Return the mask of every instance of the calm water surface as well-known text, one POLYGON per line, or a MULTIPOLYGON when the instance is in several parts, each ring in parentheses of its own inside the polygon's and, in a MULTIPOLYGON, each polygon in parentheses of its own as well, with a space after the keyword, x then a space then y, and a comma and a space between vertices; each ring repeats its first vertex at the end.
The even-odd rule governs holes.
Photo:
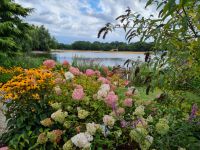
POLYGON ((74 57, 78 57, 76 58, 80 61, 90 62, 93 61, 99 64, 109 66, 123 65, 126 60, 129 59, 135 60, 139 60, 143 61, 145 56, 143 55, 145 54, 137 54, 133 52, 104 52, 84 51, 68 51, 63 52, 54 52, 52 53, 53 57, 55 57, 57 61, 61 62, 61 63, 65 60, 69 61, 71 63, 74 57))

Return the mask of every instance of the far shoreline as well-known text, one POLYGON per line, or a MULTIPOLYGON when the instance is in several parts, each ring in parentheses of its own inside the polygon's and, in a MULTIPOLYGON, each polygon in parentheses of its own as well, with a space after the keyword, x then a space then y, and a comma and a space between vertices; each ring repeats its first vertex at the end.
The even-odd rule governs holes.
MULTIPOLYGON (((137 51, 111 51, 97 50, 51 50, 50 53, 61 53, 65 52, 63 53, 68 52, 88 52, 103 53, 115 53, 130 54, 143 54, 146 52, 144 51, 141 52, 137 51)), ((36 50, 35 52, 37 52, 36 50)))

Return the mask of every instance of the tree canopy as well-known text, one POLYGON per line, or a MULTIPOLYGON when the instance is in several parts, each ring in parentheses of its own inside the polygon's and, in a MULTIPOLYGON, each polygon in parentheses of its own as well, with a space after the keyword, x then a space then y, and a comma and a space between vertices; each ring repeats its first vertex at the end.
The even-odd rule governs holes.
POLYGON ((28 23, 25 23, 23 20, 24 17, 28 16, 32 9, 28 8, 25 8, 20 5, 16 3, 12 0, 1 0, 0 3, 0 49, 1 51, 5 51, 9 50, 10 51, 15 51, 19 49, 20 49, 20 47, 17 43, 15 39, 18 38, 23 38, 25 32, 29 27, 28 23))
MULTIPOLYGON (((162 50, 167 52, 166 62, 171 71, 168 74, 165 81, 173 85, 183 85, 183 87, 191 86, 192 82, 198 83, 200 86, 200 0, 147 0, 146 7, 153 6, 158 12, 154 14, 150 14, 148 18, 146 18, 141 14, 132 11, 128 8, 125 13, 115 19, 120 22, 116 24, 108 23, 99 31, 98 37, 103 36, 104 39, 108 33, 116 28, 120 27, 125 30, 126 34, 125 38, 130 42, 130 41, 136 37, 140 37, 142 42, 151 39, 154 43, 154 50, 162 50), (171 81, 167 80, 169 79, 174 79, 171 81), (158 14, 158 16, 154 15, 158 14)), ((196 88, 197 84, 192 87, 196 88)), ((173 87, 172 85, 167 87, 173 87)), ((160 57, 163 59, 165 57, 160 57)))

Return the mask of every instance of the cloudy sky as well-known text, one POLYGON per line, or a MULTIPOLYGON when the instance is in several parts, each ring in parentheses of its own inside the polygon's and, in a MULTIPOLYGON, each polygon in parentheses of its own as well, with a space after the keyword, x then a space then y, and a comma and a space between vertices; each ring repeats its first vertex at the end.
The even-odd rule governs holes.
MULTIPOLYGON (((78 40, 91 41, 101 41, 105 42, 116 41, 125 41, 124 36, 125 35, 123 31, 118 30, 108 35, 105 40, 99 39, 97 37, 98 30, 108 22, 113 22, 116 17, 124 13, 124 11, 128 6, 134 11, 142 14, 145 16, 147 16, 154 11, 151 9, 144 9, 145 4, 143 2, 147 0, 85 0, 16 0, 16 2, 22 4, 22 6, 34 8, 34 12, 30 16, 25 19, 30 23, 38 25, 44 25, 56 39, 60 42, 67 43, 71 43, 78 40)), ((139 39, 133 39, 136 41, 139 39)))

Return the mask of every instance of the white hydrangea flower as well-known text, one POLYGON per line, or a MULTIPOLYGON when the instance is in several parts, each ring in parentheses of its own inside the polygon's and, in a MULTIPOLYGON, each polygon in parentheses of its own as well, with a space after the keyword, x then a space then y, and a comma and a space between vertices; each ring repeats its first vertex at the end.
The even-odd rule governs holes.
POLYGON ((74 78, 74 76, 71 72, 67 71, 69 72, 65 72, 64 77, 65 75, 66 80, 69 80, 74 78))
POLYGON ((87 133, 92 134, 90 135, 94 135, 95 134, 97 129, 99 129, 100 125, 99 124, 95 124, 94 122, 92 123, 87 123, 86 125, 86 129, 87 133))
POLYGON ((115 120, 112 116, 108 115, 105 115, 103 118, 103 120, 104 124, 110 127, 114 126, 115 120))
POLYGON ((100 87, 98 92, 97 93, 97 99, 100 100, 104 99, 108 94, 110 90, 110 85, 108 84, 102 84, 100 87))
POLYGON ((80 148, 89 148, 91 144, 90 142, 91 140, 92 142, 93 138, 90 134, 86 133, 80 133, 76 135, 71 138, 72 143, 76 146, 80 148))
POLYGON ((100 89, 106 91, 110 91, 110 85, 108 84, 102 84, 100 87, 100 89))

